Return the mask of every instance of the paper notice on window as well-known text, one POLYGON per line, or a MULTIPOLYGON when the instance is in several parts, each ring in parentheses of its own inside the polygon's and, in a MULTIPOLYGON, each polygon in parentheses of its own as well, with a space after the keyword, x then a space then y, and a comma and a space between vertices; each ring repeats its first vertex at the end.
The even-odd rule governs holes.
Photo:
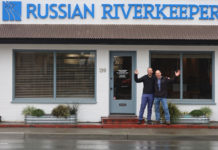
POLYGON ((129 73, 128 70, 119 70, 118 69, 117 74, 119 77, 120 78, 126 78, 126 77, 128 74, 129 73))

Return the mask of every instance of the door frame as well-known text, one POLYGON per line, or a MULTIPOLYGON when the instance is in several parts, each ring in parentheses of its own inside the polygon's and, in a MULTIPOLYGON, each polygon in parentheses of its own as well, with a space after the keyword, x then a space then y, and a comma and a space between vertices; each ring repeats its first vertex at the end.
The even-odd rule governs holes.
MULTIPOLYGON (((120 51, 116 51, 112 50, 114 51, 109 51, 109 112, 110 116, 112 114, 116 114, 111 112, 112 108, 113 92, 111 90, 111 86, 112 88, 113 84, 111 80, 111 74, 113 70, 112 67, 113 67, 112 62, 112 55, 113 53, 117 53, 119 57, 120 56, 124 56, 126 55, 124 54, 129 54, 125 56, 131 56, 132 56, 133 60, 131 61, 133 62, 132 67, 132 97, 133 103, 131 104, 135 105, 133 107, 134 110, 133 113, 130 114, 132 115, 136 115, 136 110, 137 110, 136 108, 137 104, 136 100, 137 102, 136 91, 137 91, 136 86, 136 82, 134 80, 134 72, 137 66, 136 65, 137 59, 136 55, 136 51, 132 50, 133 51, 125 51, 127 50, 120 51)), ((130 113, 129 114, 127 113, 120 113, 118 114, 125 115, 129 115, 130 113)))

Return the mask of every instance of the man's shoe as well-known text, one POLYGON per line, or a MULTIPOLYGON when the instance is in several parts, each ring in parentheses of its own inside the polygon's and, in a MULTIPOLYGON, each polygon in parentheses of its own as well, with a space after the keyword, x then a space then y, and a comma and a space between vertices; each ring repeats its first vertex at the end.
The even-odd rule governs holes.
POLYGON ((166 121, 166 125, 170 125, 171 124, 170 121, 166 121))
POLYGON ((143 122, 143 120, 138 120, 137 124, 142 124, 143 122))
POLYGON ((148 120, 147 123, 147 124, 151 125, 152 124, 152 120, 148 120))

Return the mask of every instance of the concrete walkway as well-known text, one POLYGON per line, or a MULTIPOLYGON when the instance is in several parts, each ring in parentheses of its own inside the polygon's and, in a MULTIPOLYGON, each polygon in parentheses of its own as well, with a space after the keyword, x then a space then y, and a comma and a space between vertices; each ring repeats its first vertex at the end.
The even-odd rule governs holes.
POLYGON ((5 139, 71 139, 75 139, 108 140, 199 140, 218 140, 218 129, 179 129, 155 128, 133 129, 104 129, 100 128, 100 129, 69 128, 0 128, 0 140, 5 139))

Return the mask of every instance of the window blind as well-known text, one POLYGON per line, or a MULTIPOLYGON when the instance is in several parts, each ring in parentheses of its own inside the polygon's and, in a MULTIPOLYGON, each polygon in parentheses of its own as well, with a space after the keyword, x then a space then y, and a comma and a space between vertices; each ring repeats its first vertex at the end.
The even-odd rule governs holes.
POLYGON ((57 98, 94 98, 95 88, 95 53, 93 52, 76 52, 72 53, 57 53, 56 56, 56 73, 57 71, 56 80, 56 86, 57 92, 56 94, 57 98))
POLYGON ((15 52, 15 98, 49 98, 53 97, 53 53, 45 52, 15 52))

